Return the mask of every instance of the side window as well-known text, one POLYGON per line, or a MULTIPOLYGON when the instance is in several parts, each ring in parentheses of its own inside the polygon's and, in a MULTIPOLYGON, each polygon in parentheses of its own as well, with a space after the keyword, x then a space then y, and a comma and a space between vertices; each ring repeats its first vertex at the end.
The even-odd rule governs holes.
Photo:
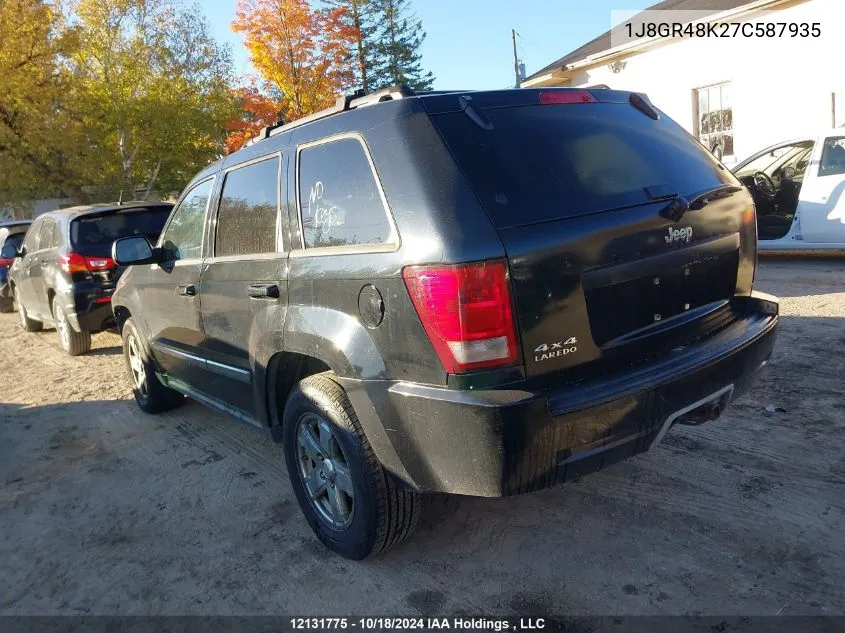
POLYGON ((303 235, 306 248, 377 244, 382 244, 391 240, 391 228, 375 177, 362 143, 357 139, 345 138, 303 148, 299 153, 298 164, 299 201, 303 235))
POLYGON ((171 259, 175 260, 201 257, 202 253, 203 234, 205 215, 213 184, 213 179, 209 179, 197 185, 189 191, 175 209, 168 225, 160 240, 160 245, 167 250, 171 259))
POLYGON ((24 242, 24 247, 27 253, 30 253, 38 249, 38 241, 39 233, 44 222, 43 220, 33 223, 28 230, 24 242))
POLYGON ((819 169, 819 176, 841 175, 845 174, 845 137, 830 137, 825 139, 819 169))
POLYGON ((279 179, 279 157, 273 158, 230 171, 226 174, 219 206, 215 237, 215 256, 262 254, 276 252, 276 224, 278 213, 279 179))
POLYGON ((51 220, 45 219, 42 224, 39 231, 38 244, 37 248, 40 250, 47 249, 52 247, 53 228, 54 222, 51 220))
POLYGON ((58 247, 63 246, 64 242, 62 234, 61 225, 59 222, 54 222, 53 227, 51 243, 53 247, 58 247))

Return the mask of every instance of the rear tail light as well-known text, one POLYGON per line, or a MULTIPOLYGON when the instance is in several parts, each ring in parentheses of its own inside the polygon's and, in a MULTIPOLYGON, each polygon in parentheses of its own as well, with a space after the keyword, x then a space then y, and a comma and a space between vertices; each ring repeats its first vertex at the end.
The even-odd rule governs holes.
POLYGON ((71 252, 66 254, 61 254, 57 256, 57 262, 62 270, 68 273, 85 272, 94 272, 108 270, 115 267, 115 263, 112 259, 104 257, 90 257, 71 252))
POLYGON ((517 345, 506 264, 497 261, 463 265, 406 267, 403 271, 403 276, 414 306, 431 341, 447 373, 459 373, 472 370, 513 364, 517 362, 517 345))
POLYGON ((11 266, 15 259, 0 258, 0 267, 4 267, 11 266))
POLYGON ((597 102, 595 98, 590 92, 582 90, 557 90, 553 91, 544 91, 539 94, 540 105, 561 104, 592 103, 597 102))

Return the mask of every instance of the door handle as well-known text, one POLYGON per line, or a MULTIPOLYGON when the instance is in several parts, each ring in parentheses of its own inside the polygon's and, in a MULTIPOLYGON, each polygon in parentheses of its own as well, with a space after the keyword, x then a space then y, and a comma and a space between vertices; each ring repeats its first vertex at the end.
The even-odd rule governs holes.
POLYGON ((265 298, 276 299, 280 297, 280 290, 278 285, 274 284, 252 284, 248 286, 247 291, 248 296, 252 298, 265 298))
POLYGON ((181 296, 196 296, 196 289, 195 285, 191 284, 182 284, 177 287, 177 293, 181 296))

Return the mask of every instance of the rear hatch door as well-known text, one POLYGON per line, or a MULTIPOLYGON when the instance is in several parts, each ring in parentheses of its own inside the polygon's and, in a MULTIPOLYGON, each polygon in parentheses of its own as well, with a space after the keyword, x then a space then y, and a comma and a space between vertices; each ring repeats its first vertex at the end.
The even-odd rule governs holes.
POLYGON ((507 253, 527 375, 536 376, 567 370, 580 378, 647 360, 726 326, 732 319, 731 298, 750 292, 757 252, 752 199, 732 174, 671 119, 658 111, 643 95, 607 90, 584 91, 554 89, 444 95, 425 101, 433 121, 499 233, 507 253))
POLYGON ((111 258, 112 243, 119 238, 133 236, 146 236, 153 244, 157 240, 162 229, 169 216, 172 207, 168 205, 153 205, 148 208, 134 207, 100 213, 83 215, 73 220, 70 225, 71 250, 85 258, 88 269, 95 283, 102 288, 112 288, 125 268, 117 266, 111 258))

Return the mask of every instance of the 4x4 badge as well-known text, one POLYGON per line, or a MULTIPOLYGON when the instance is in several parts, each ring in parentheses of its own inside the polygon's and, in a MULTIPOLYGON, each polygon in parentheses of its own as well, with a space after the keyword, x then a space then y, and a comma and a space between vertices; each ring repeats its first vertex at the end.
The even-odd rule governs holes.
POLYGON ((534 351, 534 361, 538 362, 566 355, 577 351, 577 337, 572 336, 563 341, 544 343, 537 346, 534 351))

